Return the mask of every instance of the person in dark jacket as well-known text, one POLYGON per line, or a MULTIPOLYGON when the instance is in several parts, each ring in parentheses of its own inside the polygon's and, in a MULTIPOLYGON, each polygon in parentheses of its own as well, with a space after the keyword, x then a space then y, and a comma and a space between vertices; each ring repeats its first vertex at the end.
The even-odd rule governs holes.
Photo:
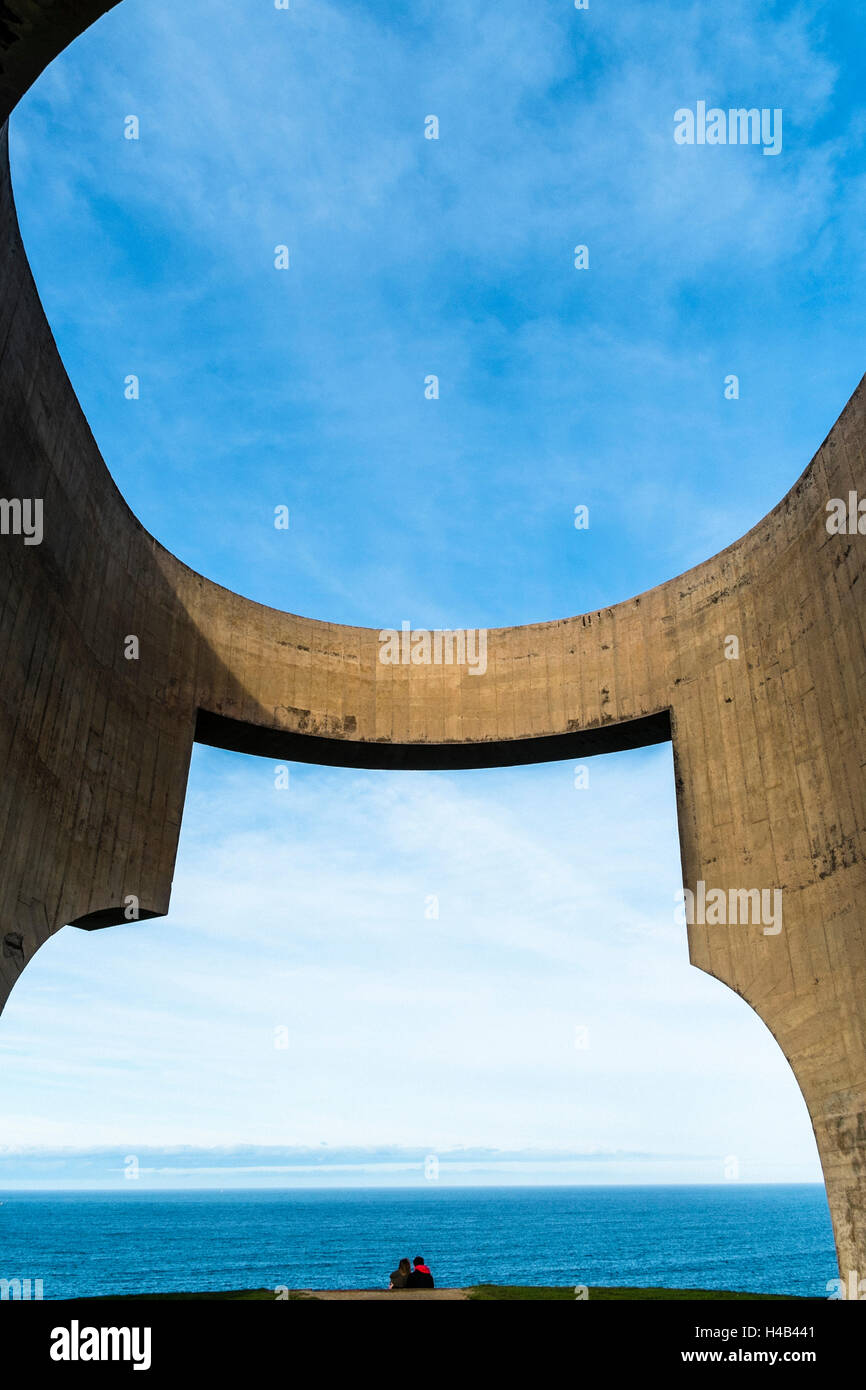
POLYGON ((391 1273, 390 1278, 389 1290, 402 1289, 406 1287, 410 1276, 411 1270, 408 1258, 404 1258, 400 1260, 397 1270, 391 1273))
POLYGON ((422 1256, 416 1256, 414 1260, 414 1268, 408 1277, 406 1286, 410 1288, 431 1288, 435 1287, 433 1277, 422 1256))

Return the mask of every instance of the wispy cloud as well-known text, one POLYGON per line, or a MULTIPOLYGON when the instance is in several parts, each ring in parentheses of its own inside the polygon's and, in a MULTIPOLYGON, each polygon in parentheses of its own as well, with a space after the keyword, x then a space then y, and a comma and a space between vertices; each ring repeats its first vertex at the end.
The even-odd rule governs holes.
POLYGON ((591 761, 589 789, 576 790, 571 764, 462 774, 389 774, 292 767, 289 790, 275 790, 273 764, 198 749, 170 918, 88 935, 69 928, 43 947, 9 1000, 0 1041, 6 1079, 0 1098, 0 1143, 86 1146, 111 1144, 133 1153, 142 1145, 414 1146, 426 1153, 472 1147, 648 1153, 657 1175, 685 1170, 659 1161, 674 1150, 705 1165, 734 1153, 770 1172, 817 1172, 808 1116, 789 1069, 770 1034, 740 998, 688 965, 685 932, 673 922, 674 891, 679 879, 670 754, 665 748, 591 761))
POLYGON ((119 482, 149 528, 199 568, 263 601, 344 621, 384 624, 395 592, 411 603, 414 621, 491 625, 560 615, 614 602, 686 568, 757 521, 801 471, 859 377, 863 252, 859 240, 866 162, 843 6, 759 11, 742 0, 727 6, 626 4, 597 11, 463 0, 418 7, 297 2, 285 13, 264 4, 125 0, 57 61, 27 99, 14 124, 15 178, 26 238, 62 349, 119 482), (774 160, 744 148, 677 148, 672 139, 674 110, 697 99, 784 109, 784 152, 774 160), (592 529, 576 542, 569 518, 592 495, 592 529), (293 532, 276 536, 270 523, 276 502, 293 505, 293 532), (141 373, 143 397, 131 409, 120 388, 126 372, 141 373), (276 242, 291 244, 292 270, 281 277, 271 266, 276 242), (572 269, 574 243, 591 244, 591 271, 572 269), (140 142, 120 138, 127 111, 143 122, 140 142), (726 373, 741 376, 740 401, 723 401, 726 373), (423 378, 441 375, 441 400, 423 400, 423 378), (440 116, 440 140, 422 138, 427 113, 440 116))

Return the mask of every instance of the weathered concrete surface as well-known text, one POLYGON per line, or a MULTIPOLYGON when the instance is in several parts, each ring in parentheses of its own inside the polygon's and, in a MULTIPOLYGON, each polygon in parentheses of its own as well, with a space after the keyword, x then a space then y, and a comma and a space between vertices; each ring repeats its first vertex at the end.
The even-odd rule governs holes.
MULTIPOLYGON (((27 548, 20 537, 0 536, 0 766, 0 1003, 40 944, 64 924, 103 925, 122 919, 124 898, 138 897, 142 916, 167 912, 192 741, 200 739, 283 758, 383 767, 460 767, 588 754, 673 736, 684 884, 783 890, 783 929, 774 936, 751 924, 689 928, 691 960, 742 994, 764 1019, 792 1064, 810 1111, 826 1179, 841 1269, 866 1274, 866 857, 864 537, 827 534, 827 499, 866 494, 866 385, 860 385, 817 455, 785 499, 743 539, 692 571, 615 608, 550 623, 490 632, 488 674, 473 677, 465 667, 381 665, 376 631, 330 625, 253 604, 188 570, 142 529, 112 483, 56 352, 21 248, 4 156, 0 183, 0 497, 44 499, 45 541, 27 548), (125 635, 140 636, 140 660, 124 660, 125 635), (740 660, 724 658, 728 634, 741 641, 740 660)), ((100 5, 5 0, 0 27, 2 118, 52 55, 100 11, 100 5)))

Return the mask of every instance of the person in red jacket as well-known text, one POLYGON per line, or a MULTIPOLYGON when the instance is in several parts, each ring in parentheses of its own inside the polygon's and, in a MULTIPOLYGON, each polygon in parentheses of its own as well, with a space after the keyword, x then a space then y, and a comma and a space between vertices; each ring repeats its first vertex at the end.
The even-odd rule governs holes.
POLYGON ((433 1277, 422 1256, 416 1256, 413 1262, 414 1267, 407 1280, 406 1287, 411 1288, 434 1288, 434 1282, 433 1277))

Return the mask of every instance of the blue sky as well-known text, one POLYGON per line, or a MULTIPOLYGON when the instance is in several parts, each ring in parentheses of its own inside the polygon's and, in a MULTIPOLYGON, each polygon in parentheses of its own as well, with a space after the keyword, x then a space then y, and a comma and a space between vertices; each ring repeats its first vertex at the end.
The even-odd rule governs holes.
MULTIPOLYGON (((433 4, 232 1, 126 0, 55 62, 12 118, 13 174, 25 242, 62 356, 114 477, 144 525, 191 566, 252 598, 297 612, 367 626, 493 626, 563 616, 617 601, 678 573, 743 534, 787 491, 831 426, 862 372, 866 188, 857 6, 600 4, 439 1, 433 4), (783 108, 783 150, 675 145, 674 110, 697 103, 783 108), (273 529, 276 505, 290 506, 290 530, 273 529), (575 505, 590 506, 589 530, 574 530, 575 505), (126 115, 139 116, 140 140, 122 138, 126 115), (127 374, 140 376, 140 400, 123 398, 127 374), (574 269, 575 244, 589 246, 590 269, 574 269), (292 267, 275 270, 274 246, 286 243, 292 267), (727 374, 739 375, 740 399, 724 399, 727 374), (439 116, 439 140, 423 139, 427 115, 439 116), (440 377, 440 399, 424 399, 429 373, 440 377)), ((720 1180, 726 1155, 755 1181, 820 1175, 805 1107, 775 1042, 739 998, 690 968, 671 906, 679 869, 669 749, 593 761, 589 789, 576 790, 571 765, 439 777, 294 768, 288 792, 274 790, 272 764, 196 750, 170 918, 100 934, 61 932, 29 967, 0 1024, 0 1049, 14 1062, 0 1095, 3 1147, 136 1152, 175 1146, 392 1147, 439 1153, 464 1146, 599 1154, 594 1180, 720 1180), (424 919, 426 895, 440 896, 439 921, 424 919), (272 1030, 285 1024, 290 1045, 275 1049, 272 1030)))

